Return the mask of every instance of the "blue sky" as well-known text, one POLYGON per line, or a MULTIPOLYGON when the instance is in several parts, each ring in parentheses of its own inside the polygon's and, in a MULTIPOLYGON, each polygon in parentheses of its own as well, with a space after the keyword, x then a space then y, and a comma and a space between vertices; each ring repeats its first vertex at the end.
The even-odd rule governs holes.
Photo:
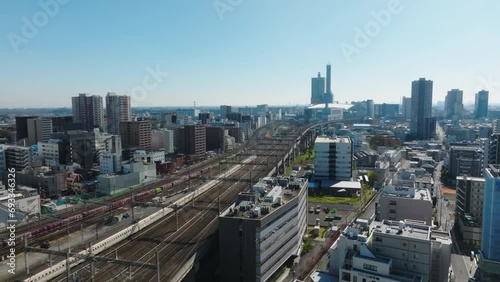
POLYGON ((180 0, 146 1, 114 0, 57 0, 27 1, 6 0, 0 2, 0 107, 71 107, 71 97, 81 93, 104 95, 109 92, 131 95, 135 106, 166 106, 203 105, 307 104, 310 98, 310 79, 320 71, 325 74, 325 63, 332 63, 332 89, 336 99, 341 102, 374 98, 376 103, 399 102, 401 96, 410 96, 411 81, 423 77, 434 80, 434 101, 444 100, 447 89, 458 88, 464 90, 464 102, 472 102, 475 91, 485 88, 490 90, 490 101, 500 103, 500 16, 500 1, 411 1, 379 0, 365 1, 300 0, 291 2, 282 0, 180 0), (40 3, 57 3, 57 11, 49 16, 40 3), (34 34, 24 33, 27 20, 38 29, 34 34), (369 38, 360 44, 355 39, 360 29, 369 38), (346 56, 341 46, 349 46, 352 56, 346 56), (148 73, 156 69, 162 73, 155 79, 148 73), (391 16, 378 21, 373 13, 391 16))

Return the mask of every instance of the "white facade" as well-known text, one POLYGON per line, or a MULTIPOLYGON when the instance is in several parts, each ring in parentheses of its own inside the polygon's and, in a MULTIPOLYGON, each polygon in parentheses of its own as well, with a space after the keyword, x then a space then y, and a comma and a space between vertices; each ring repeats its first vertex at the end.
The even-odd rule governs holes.
POLYGON ((330 274, 339 275, 339 281, 379 281, 436 281, 443 282, 448 281, 448 272, 451 260, 451 240, 448 233, 431 232, 431 227, 419 222, 406 220, 402 221, 385 221, 374 221, 370 224, 352 224, 346 228, 340 237, 329 250, 329 264, 330 274))
POLYGON ((100 170, 101 174, 112 174, 120 171, 121 169, 121 155, 117 154, 108 153, 104 153, 99 156, 99 158, 100 170))
POLYGON ((331 138, 327 137, 317 137, 315 144, 315 160, 314 162, 316 171, 315 176, 315 180, 324 180, 328 179, 333 180, 344 180, 348 181, 352 180, 352 163, 353 147, 351 139, 347 137, 335 137, 331 138))
POLYGON ((58 166, 59 164, 59 144, 56 142, 59 140, 50 140, 47 142, 38 142, 37 147, 38 145, 38 157, 41 162, 45 165, 50 166, 58 166))
POLYGON ((386 185, 379 201, 380 205, 380 219, 397 220, 397 221, 407 219, 423 221, 430 226, 432 225, 432 214, 433 204, 429 190, 425 189, 416 189, 412 187, 395 186, 391 185, 386 185))
POLYGON ((34 145, 40 142, 46 142, 49 138, 52 131, 52 119, 50 118, 36 117, 38 118, 32 118, 27 120, 28 134, 28 145, 34 145))
POLYGON ((165 151, 159 151, 147 152, 144 150, 136 150, 134 153, 134 158, 135 160, 139 160, 148 161, 152 163, 159 161, 159 162, 164 163, 165 161, 165 151))
POLYGON ((124 174, 114 175, 104 174, 98 175, 98 192, 108 195, 112 194, 122 189, 141 184, 146 184, 150 181, 154 181, 156 174, 156 166, 154 163, 150 164, 145 164, 141 162, 132 163, 123 165, 123 170, 124 174))
POLYGON ((174 131, 172 130, 160 130, 158 131, 152 131, 151 136, 152 134, 152 138, 151 145, 153 151, 165 150, 165 153, 169 154, 174 152, 174 131))

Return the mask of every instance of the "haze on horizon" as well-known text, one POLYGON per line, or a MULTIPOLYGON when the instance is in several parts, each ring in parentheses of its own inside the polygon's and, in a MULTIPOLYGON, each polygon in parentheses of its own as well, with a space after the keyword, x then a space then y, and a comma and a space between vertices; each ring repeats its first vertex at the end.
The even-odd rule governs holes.
POLYGON ((482 89, 490 90, 490 104, 500 103, 500 39, 498 35, 500 2, 492 0, 476 2, 462 1, 413 1, 381 0, 361 2, 347 1, 301 1, 291 5, 289 1, 208 0, 160 1, 137 2, 127 1, 96 1, 43 0, 39 1, 1 1, 0 6, 0 98, 0 108, 71 107, 71 97, 84 92, 103 96, 108 92, 131 95, 134 106, 191 106, 195 100, 198 105, 252 105, 266 103, 272 105, 307 104, 310 98, 311 78, 321 72, 324 76, 326 63, 332 63, 332 88, 335 100, 341 102, 372 99, 377 103, 399 103, 401 96, 410 96, 411 81, 424 77, 434 81, 434 103, 444 100, 447 91, 456 88, 464 90, 464 104, 473 103, 475 92, 482 89), (48 8, 38 3, 53 3, 48 8), (25 25, 33 25, 36 31, 30 30, 25 25))

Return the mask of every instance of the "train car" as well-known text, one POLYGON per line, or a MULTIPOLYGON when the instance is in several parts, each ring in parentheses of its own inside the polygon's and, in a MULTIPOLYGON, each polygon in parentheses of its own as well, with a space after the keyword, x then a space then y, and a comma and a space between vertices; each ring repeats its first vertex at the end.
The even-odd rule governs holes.
POLYGON ((151 191, 147 191, 134 195, 135 200, 138 201, 142 200, 148 197, 153 195, 154 191, 153 193, 154 190, 149 190, 151 191))
POLYGON ((155 188, 154 190, 155 194, 156 192, 157 194, 162 192, 163 190, 163 188, 161 187, 157 187, 159 188, 155 188))

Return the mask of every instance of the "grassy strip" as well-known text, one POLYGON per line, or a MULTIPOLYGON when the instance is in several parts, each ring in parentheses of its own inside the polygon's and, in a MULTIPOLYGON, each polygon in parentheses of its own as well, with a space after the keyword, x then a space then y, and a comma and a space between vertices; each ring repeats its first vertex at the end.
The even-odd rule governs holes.
POLYGON ((307 151, 301 154, 293 160, 291 164, 286 169, 284 175, 288 177, 291 173, 294 165, 300 164, 301 166, 305 166, 314 162, 315 152, 312 146, 307 151))
POLYGON ((344 197, 324 196, 309 196, 308 198, 308 202, 310 203, 314 203, 335 204, 342 204, 357 205, 361 202, 361 198, 359 197, 344 197))

